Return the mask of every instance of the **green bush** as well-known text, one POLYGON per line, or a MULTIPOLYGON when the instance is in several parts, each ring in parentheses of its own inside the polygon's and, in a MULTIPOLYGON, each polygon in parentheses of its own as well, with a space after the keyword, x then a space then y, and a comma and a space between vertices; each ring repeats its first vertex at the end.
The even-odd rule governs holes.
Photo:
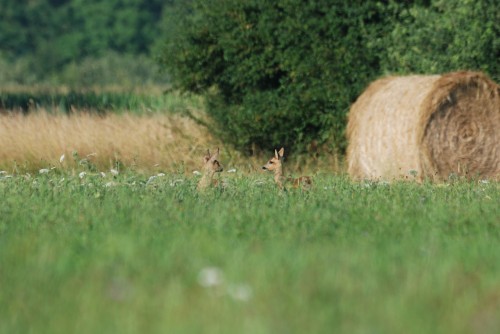
POLYGON ((161 59, 176 85, 183 90, 205 94, 208 104, 207 111, 214 121, 222 138, 241 149, 248 149, 254 145, 268 149, 283 145, 296 149, 304 149, 309 143, 330 141, 338 148, 344 148, 345 116, 350 105, 370 81, 385 74, 438 73, 459 70, 482 70, 498 81, 500 77, 500 12, 497 0, 453 0, 387 1, 318 1, 280 0, 271 2, 262 0, 239 1, 235 0, 193 0, 190 8, 180 18, 177 37, 169 40, 161 59))
POLYGON ((63 71, 53 76, 53 81, 62 84, 77 88, 88 87, 94 87, 119 86, 122 88, 129 88, 153 85, 167 84, 168 79, 166 73, 161 73, 158 64, 150 57, 143 55, 120 54, 113 52, 108 52, 99 57, 92 57, 86 58, 77 63, 71 63, 64 67, 63 71))
POLYGON ((189 15, 183 15, 178 35, 167 44, 162 56, 162 61, 178 88, 188 91, 205 94, 207 98, 207 112, 215 121, 221 137, 238 148, 245 150, 255 146, 267 149, 283 145, 295 149, 302 149, 312 142, 322 143, 329 140, 337 147, 344 147, 343 131, 346 113, 350 104, 371 79, 378 75, 379 61, 376 50, 379 45, 377 36, 389 31, 393 7, 373 2, 357 1, 352 2, 323 0, 312 2, 293 0, 268 1, 262 0, 239 1, 235 0, 194 0, 189 15))
POLYGON ((19 57, 14 60, 7 56, 2 52, 0 52, 0 86, 17 85, 32 85, 38 83, 41 79, 33 65, 32 60, 28 57, 19 57))
POLYGON ((402 11, 392 32, 386 40, 387 48, 386 56, 382 65, 386 71, 402 73, 440 73, 459 70, 479 70, 488 73, 495 81, 500 82, 500 6, 497 0, 482 0, 478 1, 466 0, 433 0, 428 7, 416 5, 406 11, 402 11))

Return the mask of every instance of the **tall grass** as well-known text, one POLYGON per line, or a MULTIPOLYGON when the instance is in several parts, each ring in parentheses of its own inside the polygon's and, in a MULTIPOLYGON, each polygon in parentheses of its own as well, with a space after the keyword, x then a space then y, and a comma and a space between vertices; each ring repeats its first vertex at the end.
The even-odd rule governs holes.
MULTIPOLYGON (((176 92, 163 93, 161 87, 150 87, 127 92, 119 87, 98 88, 75 91, 66 87, 22 86, 11 86, 0 89, 0 141, 2 145, 0 152, 0 169, 13 170, 19 173, 36 171, 43 168, 73 169, 82 162, 94 170, 105 170, 117 166, 143 171, 162 171, 173 172, 182 169, 188 172, 199 169, 202 156, 207 148, 221 147, 223 154, 222 160, 226 165, 246 171, 255 171, 273 153, 274 147, 270 147, 266 152, 255 151, 253 157, 247 157, 214 137, 207 125, 209 121, 203 111, 203 102, 200 97, 180 95, 176 92), (63 154, 65 159, 63 164, 58 161, 63 154)), ((320 170, 340 171, 340 158, 334 154, 316 154, 296 156, 286 162, 290 171, 306 171, 314 173, 320 170)))
MULTIPOLYGON (((267 152, 250 157, 246 157, 212 136, 210 130, 198 124, 190 118, 177 114, 163 114, 137 115, 128 113, 120 114, 111 113, 103 115, 82 112, 74 114, 51 113, 40 111, 25 115, 17 113, 0 116, 0 141, 2 145, 0 152, 0 169, 20 173, 37 171, 44 168, 74 169, 83 164, 93 171, 106 170, 116 167, 141 171, 155 171, 172 172, 182 170, 189 173, 200 168, 203 156, 207 149, 220 147, 222 151, 221 161, 226 168, 235 167, 245 172, 256 171, 269 157, 264 153, 271 154, 272 148, 267 152), (59 161, 64 154, 64 161, 59 161)), ((326 156, 321 157, 298 156, 287 163, 290 171, 306 170, 310 172, 321 170, 339 171, 339 164, 335 157, 326 156)))
POLYGON ((73 115, 51 114, 43 111, 26 115, 14 114, 0 118, 0 141, 2 145, 0 152, 0 166, 8 170, 15 168, 28 171, 52 167, 73 169, 80 163, 100 170, 114 168, 116 164, 140 170, 158 170, 169 171, 177 169, 181 164, 186 168, 191 170, 198 167, 204 150, 208 147, 216 146, 216 142, 207 130, 196 125, 193 121, 178 115, 146 115, 142 116, 109 114, 101 116, 88 113, 80 113, 73 115), (66 159, 60 161, 62 154, 66 159))
POLYGON ((174 174, 152 177, 125 172, 115 176, 56 174, 52 172, 38 176, 0 177, 0 332, 7 333, 258 333, 498 333, 500 326, 498 311, 500 307, 500 217, 498 184, 453 182, 442 186, 398 183, 352 183, 341 177, 317 176, 311 192, 279 192, 270 179, 262 175, 245 177, 223 172, 227 185, 224 191, 216 189, 202 195, 195 192, 197 178, 174 174))

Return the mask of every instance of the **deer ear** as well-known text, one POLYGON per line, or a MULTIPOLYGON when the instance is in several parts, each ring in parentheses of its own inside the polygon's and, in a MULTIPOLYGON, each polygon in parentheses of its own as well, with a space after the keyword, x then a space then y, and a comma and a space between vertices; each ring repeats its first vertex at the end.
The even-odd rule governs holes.
POLYGON ((220 151, 218 147, 216 153, 211 157, 214 159, 218 159, 220 151))
POLYGON ((279 159, 278 153, 276 149, 274 150, 275 156, 276 157, 274 158, 279 159))
POLYGON ((279 153, 279 157, 283 157, 284 155, 284 148, 282 147, 278 153, 279 153))
POLYGON ((206 154, 203 159, 204 163, 208 162, 209 161, 211 157, 209 149, 208 148, 206 154))

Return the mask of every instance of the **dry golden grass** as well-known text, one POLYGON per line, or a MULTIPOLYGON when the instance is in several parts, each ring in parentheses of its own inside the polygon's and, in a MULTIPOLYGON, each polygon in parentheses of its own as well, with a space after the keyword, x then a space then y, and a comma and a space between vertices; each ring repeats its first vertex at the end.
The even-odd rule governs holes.
MULTIPOLYGON (((153 114, 155 115, 111 114, 104 116, 82 112, 67 115, 59 113, 49 113, 43 110, 23 115, 17 113, 0 115, 0 141, 2 145, 0 152, 0 169, 16 173, 35 171, 44 168, 80 169, 78 163, 83 160, 102 172, 119 165, 123 168, 130 168, 142 172, 151 172, 156 171, 189 173, 200 168, 202 159, 206 149, 220 147, 221 151, 221 161, 226 169, 235 168, 244 173, 260 170, 260 166, 265 163, 267 155, 275 148, 270 147, 268 152, 263 152, 253 157, 245 157, 212 136, 208 129, 199 125, 189 118, 177 115, 153 114), (61 164, 60 157, 64 154, 65 158, 61 164), (74 158, 76 152, 78 157, 74 158)), ((298 156, 287 163, 287 171, 307 171, 314 174, 320 168, 332 171, 339 171, 338 159, 334 157, 314 158, 307 156, 298 156)))
POLYGON ((206 130, 187 118, 171 115, 138 116, 127 114, 120 115, 110 114, 103 116, 87 113, 80 113, 72 115, 52 114, 43 111, 31 113, 26 116, 17 114, 0 117, 0 139, 3 148, 0 152, 0 164, 5 168, 12 167, 14 162, 29 169, 45 168, 51 166, 75 167, 79 160, 86 159, 101 170, 115 167, 117 163, 140 170, 173 170, 184 164, 186 169, 196 169, 199 164, 198 159, 206 147, 218 144, 206 130), (64 154, 65 158, 61 165, 60 157, 64 154), (79 159, 73 159, 75 151, 78 155, 79 159))

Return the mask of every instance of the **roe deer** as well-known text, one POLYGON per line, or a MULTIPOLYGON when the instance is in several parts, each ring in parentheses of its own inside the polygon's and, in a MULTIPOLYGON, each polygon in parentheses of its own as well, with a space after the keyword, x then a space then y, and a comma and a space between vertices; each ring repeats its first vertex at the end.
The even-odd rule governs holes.
POLYGON ((261 168, 265 170, 274 172, 274 178, 275 182, 281 190, 285 189, 285 183, 290 183, 293 188, 300 188, 304 190, 309 190, 312 185, 312 181, 311 177, 307 176, 302 176, 298 178, 286 177, 283 176, 283 172, 282 159, 284 155, 284 148, 280 148, 279 152, 275 150, 275 155, 261 168))
POLYGON ((218 147, 215 154, 211 155, 209 150, 207 150, 207 153, 203 159, 202 176, 197 186, 197 190, 203 190, 210 186, 217 186, 219 181, 213 178, 215 173, 222 172, 223 168, 218 160, 219 154, 219 149, 218 147))

